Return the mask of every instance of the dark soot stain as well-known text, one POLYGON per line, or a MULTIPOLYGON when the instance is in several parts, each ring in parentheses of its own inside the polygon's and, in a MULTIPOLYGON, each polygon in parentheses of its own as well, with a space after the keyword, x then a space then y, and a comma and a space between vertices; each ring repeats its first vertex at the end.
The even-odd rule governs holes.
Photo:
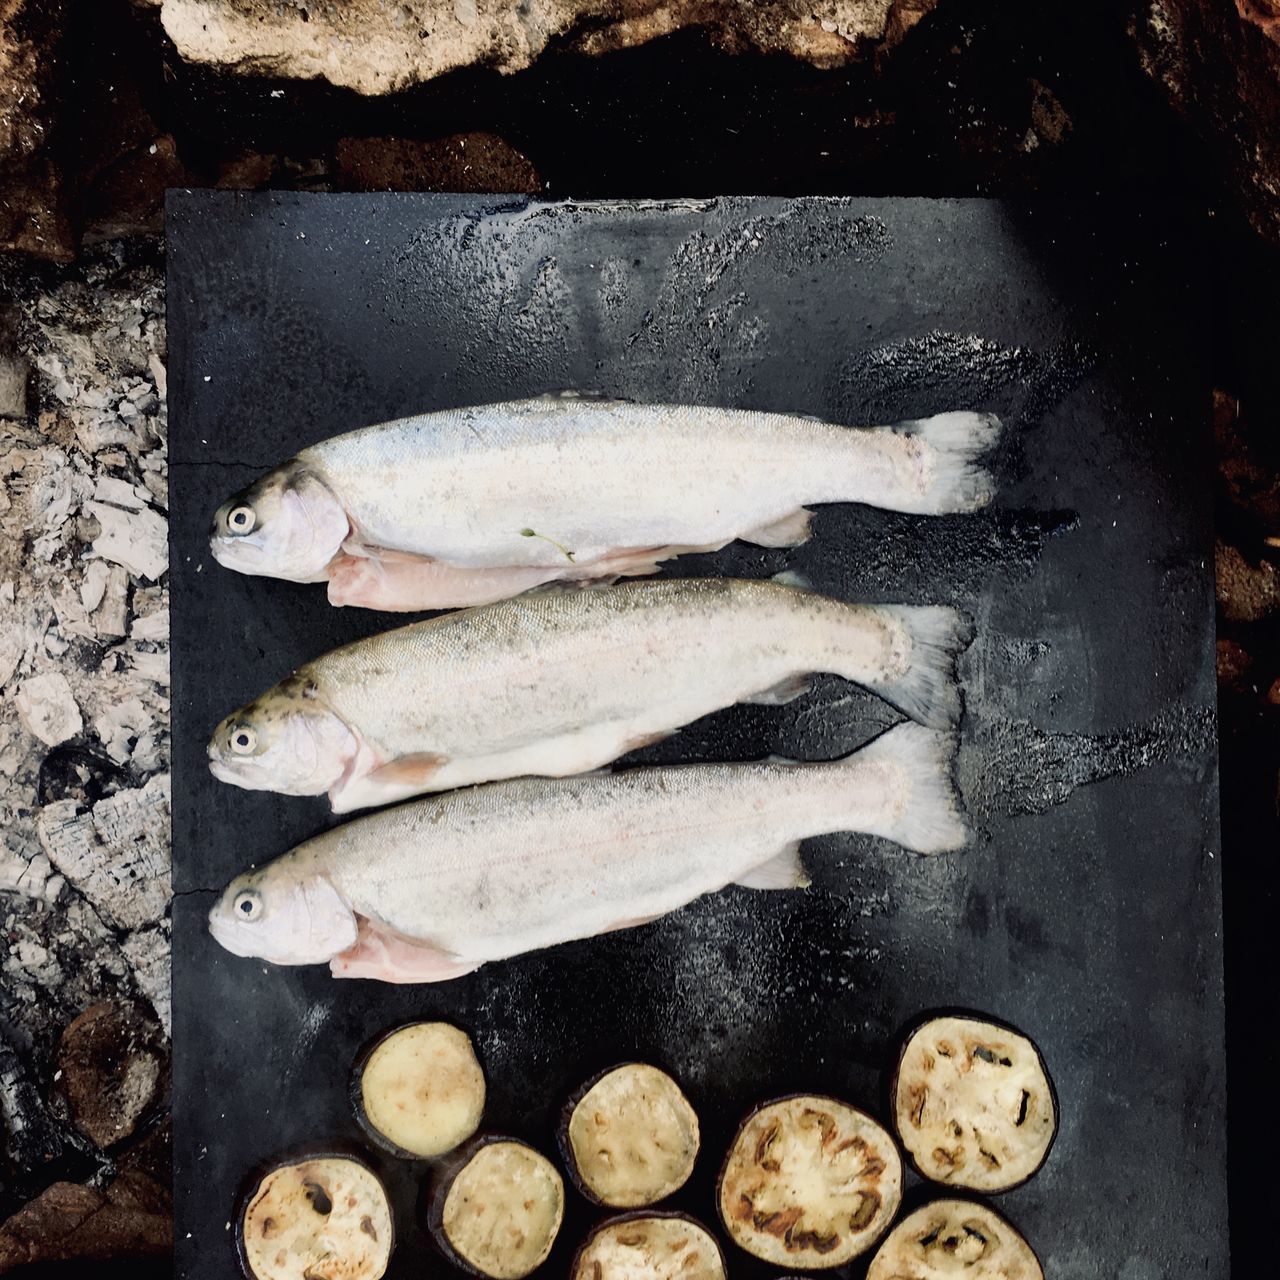
POLYGON ((1197 760, 1213 749, 1215 737, 1215 709, 1177 705, 1161 712, 1150 722, 1101 736, 1064 732, 1047 732, 1025 721, 996 720, 977 728, 972 745, 963 748, 957 770, 969 812, 978 816, 1039 814, 1067 800, 1077 788, 1115 777, 1123 777, 1172 760, 1197 760))

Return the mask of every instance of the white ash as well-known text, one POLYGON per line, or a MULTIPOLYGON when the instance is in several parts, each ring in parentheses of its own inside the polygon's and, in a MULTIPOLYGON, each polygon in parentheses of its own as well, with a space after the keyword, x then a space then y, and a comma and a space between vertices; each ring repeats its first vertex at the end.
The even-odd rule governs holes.
POLYGON ((157 246, 101 246, 51 279, 49 271, 9 275, 3 283, 17 310, 16 339, 0 356, 2 367, 30 372, 24 398, 6 394, 0 424, 0 885, 0 983, 5 993, 4 1014, 36 1057, 51 1050, 62 1027, 94 1000, 132 993, 152 1003, 165 1026, 169 1026, 169 698, 167 552, 167 434, 163 270, 157 246))
POLYGON ((21 683, 16 692, 15 703, 21 723, 39 740, 49 746, 55 746, 80 734, 83 728, 83 720, 66 678, 59 672, 54 671, 31 677, 21 683))
POLYGON ((122 791, 100 801, 88 812, 81 811, 77 800, 61 800, 43 807, 37 821, 39 839, 49 860, 90 903, 105 922, 118 929, 133 930, 160 922, 167 915, 170 893, 169 826, 170 822, 169 775, 154 776, 143 788, 122 791))

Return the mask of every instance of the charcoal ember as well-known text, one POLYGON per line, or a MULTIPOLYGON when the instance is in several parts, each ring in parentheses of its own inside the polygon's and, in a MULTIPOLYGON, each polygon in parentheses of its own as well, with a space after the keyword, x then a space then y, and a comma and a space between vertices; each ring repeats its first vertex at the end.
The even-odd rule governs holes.
POLYGON ((143 1174, 122 1174, 103 1192, 89 1186, 63 1181, 55 1182, 0 1227, 0 1274, 21 1266, 76 1261, 82 1262, 160 1257, 172 1249, 172 1222, 168 1191, 143 1174))
POLYGON ((30 1075, 26 1055, 0 1031, 0 1116, 6 1165, 19 1174, 36 1173, 58 1161, 66 1153, 69 1143, 61 1127, 49 1112, 37 1083, 30 1075))
POLYGON ((68 743, 55 748, 47 753, 41 762, 37 782, 38 801, 42 806, 65 800, 72 801, 79 807, 90 808, 107 795, 125 788, 128 780, 127 772, 103 753, 76 744, 68 743))
POLYGON ((56 1056, 55 1093, 66 1103, 74 1126, 100 1148, 109 1148, 130 1138, 163 1098, 167 1071, 167 1055, 162 1028, 140 1006, 101 1001, 80 1014, 64 1030, 56 1056))

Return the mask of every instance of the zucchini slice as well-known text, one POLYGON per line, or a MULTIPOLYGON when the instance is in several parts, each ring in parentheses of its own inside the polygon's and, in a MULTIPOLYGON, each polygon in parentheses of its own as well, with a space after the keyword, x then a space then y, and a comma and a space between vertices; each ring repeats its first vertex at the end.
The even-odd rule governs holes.
POLYGON ((725 1280, 726 1268, 718 1242, 704 1226, 687 1215, 670 1213, 621 1215, 604 1222, 591 1233, 577 1254, 571 1273, 571 1280, 725 1280))
POLYGON ((586 1197, 598 1204, 618 1208, 636 1208, 651 1205, 676 1192, 690 1177, 700 1145, 698 1116, 674 1079, 654 1066, 630 1062, 609 1070, 587 1083, 567 1106, 560 1132, 560 1146, 571 1178, 586 1197))
POLYGON ((387 1195, 379 1179, 363 1162, 346 1156, 319 1156, 283 1162, 273 1166, 247 1194, 237 1225, 237 1245, 242 1267, 249 1280, 377 1280, 385 1274, 393 1245, 393 1220, 387 1195))
POLYGON ((508 1137, 486 1136, 473 1141, 451 1158, 437 1176, 432 1192, 428 1220, 434 1238, 446 1256, 472 1274, 494 1280, 519 1280, 537 1268, 548 1257, 562 1223, 565 1202, 563 1180, 549 1160, 527 1144, 508 1137))
POLYGON ((892 1114, 898 1135, 921 1176, 939 1183, 990 1193, 1006 1190, 1027 1181, 1043 1164, 1057 1129, 1057 1109, 1053 1088, 1045 1065, 1034 1043, 1020 1032, 976 1018, 949 1015, 925 1022, 908 1037, 903 1047, 892 1087, 892 1114))
POLYGON ((799 1095, 765 1103, 748 1116, 737 1132, 720 1177, 718 1200, 720 1215, 731 1238, 748 1253, 778 1266, 811 1269, 838 1267, 871 1247, 885 1232, 900 1206, 903 1181, 903 1164, 891 1135, 867 1114, 834 1098, 812 1095, 799 1095))
POLYGON ((985 1206, 957 1199, 940 1199, 905 1217, 891 1232, 871 1262, 866 1280, 952 1280, 963 1276, 971 1280, 1043 1280, 1043 1270, 1033 1250, 1014 1227, 985 1206))
POLYGON ((358 1058, 352 1073, 351 1098, 358 1120, 367 1133, 383 1147, 402 1157, 431 1158, 451 1151, 473 1136, 480 1124, 486 1097, 486 1081, 468 1035, 456 1027, 444 1022, 417 1022, 391 1029, 375 1040, 358 1058))

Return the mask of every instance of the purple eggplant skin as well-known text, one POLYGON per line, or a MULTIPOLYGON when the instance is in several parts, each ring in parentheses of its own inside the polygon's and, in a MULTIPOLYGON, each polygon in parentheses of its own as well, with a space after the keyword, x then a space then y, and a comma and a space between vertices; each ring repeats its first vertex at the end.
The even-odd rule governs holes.
POLYGON ((568 1275, 571 1280, 577 1280, 579 1264, 588 1247, 600 1232, 611 1227, 633 1221, 651 1219, 678 1220, 689 1223, 706 1233, 716 1246, 722 1270, 727 1276, 727 1268, 723 1248, 717 1235, 701 1221, 690 1214, 678 1211, 654 1209, 643 1209, 613 1215, 597 1222, 590 1231, 575 1253, 568 1275))
MULTIPOLYGON (((234 1199, 233 1226, 233 1242, 238 1267, 247 1280, 261 1280, 249 1267, 243 1234, 245 1215, 253 1196, 266 1178, 273 1172, 283 1167, 311 1160, 334 1159, 350 1160, 364 1167, 378 1182, 391 1203, 384 1176, 369 1158, 369 1153, 348 1139, 322 1144, 307 1143, 294 1145, 253 1165, 241 1179, 234 1199)), ((393 1256, 396 1246, 394 1205, 391 1214, 392 1237, 388 1248, 393 1256)))
POLYGON ((731 1244, 741 1250, 742 1246, 735 1239, 729 1225, 723 1221, 721 1210, 723 1182, 740 1135, 749 1122, 765 1108, 803 1098, 811 1098, 831 1103, 858 1113, 884 1131, 899 1154, 900 1169, 897 1187, 898 1207, 885 1231, 891 1229, 901 1211, 906 1185, 905 1177, 906 1161, 892 1123, 882 1123, 871 1111, 829 1094, 799 1091, 762 1100, 745 1113, 734 1131, 715 1181, 714 1196, 717 1214, 731 1244))
MULTIPOLYGON (((628 1059, 613 1064, 597 1072, 571 1093, 561 1110, 556 1132, 556 1146, 569 1181, 582 1197, 595 1206, 606 1209, 614 1208, 597 1197, 581 1175, 569 1136, 569 1125, 577 1107, 594 1087, 607 1076, 622 1068, 638 1066, 652 1067, 665 1073, 684 1094, 684 1088, 674 1074, 658 1064, 637 1059, 628 1059)), ((660 1216, 656 1214, 636 1210, 644 1216, 660 1216)), ((690 1103, 696 1118, 697 1112, 690 1103)))
POLYGON ((1057 1087, 1037 1040, 1012 1022, 982 1011, 958 1006, 942 1006, 923 1011, 903 1025, 894 1042, 896 1049, 885 1077, 882 1102, 884 1113, 888 1118, 887 1127, 895 1138, 905 1164, 930 1187, 951 1190, 959 1197, 1001 1195, 1024 1186, 1042 1170, 1053 1150, 1061 1128, 1062 1112, 1057 1087), (1031 1044, 1048 1086, 1055 1117, 1054 1131, 1039 1163, 1024 1179, 998 1190, 978 1190, 958 1185, 953 1188, 936 1181, 921 1170, 899 1134, 895 1103, 901 1070, 907 1046, 915 1034, 929 1023, 945 1018, 971 1020, 987 1024, 1021 1037, 1031 1044))
MULTIPOLYGON (((358 1125, 368 1140, 383 1151, 400 1159, 424 1162, 439 1160, 446 1157, 425 1157, 401 1147, 388 1138, 369 1121, 364 1109, 362 1095, 363 1071, 373 1053, 387 1040, 397 1033, 419 1024, 443 1022, 467 1036, 475 1053, 474 1041, 465 1029, 445 1019, 435 1018, 414 1018, 401 1021, 382 1030, 363 1045, 353 1063, 348 1079, 347 1091, 349 1106, 358 1125)), ((487 1076, 481 1061, 481 1071, 487 1076)))
POLYGON ((443 1222, 445 1202, 456 1178, 471 1161, 484 1147, 497 1143, 511 1143, 524 1147, 545 1159, 544 1155, 529 1143, 507 1134, 491 1132, 476 1135, 454 1151, 440 1158, 433 1167, 427 1187, 425 1216, 427 1228, 436 1246, 447 1261, 470 1275, 489 1280, 488 1274, 480 1270, 459 1254, 448 1239, 443 1222))

